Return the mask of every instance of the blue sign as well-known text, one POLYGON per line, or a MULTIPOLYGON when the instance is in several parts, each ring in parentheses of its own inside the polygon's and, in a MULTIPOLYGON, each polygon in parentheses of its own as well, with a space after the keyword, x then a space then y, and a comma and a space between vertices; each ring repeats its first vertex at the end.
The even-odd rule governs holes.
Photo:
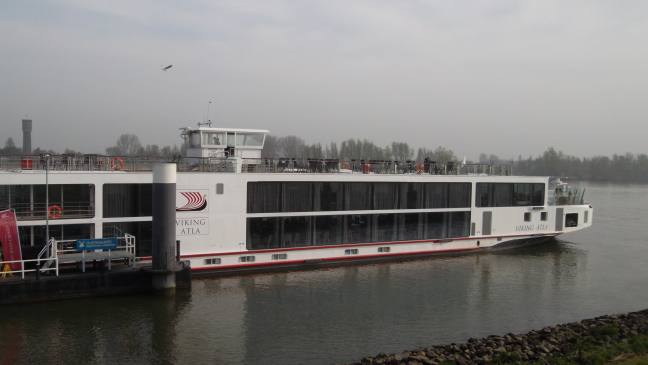
POLYGON ((76 246, 77 251, 82 251, 104 249, 117 249, 117 238, 99 238, 97 239, 80 239, 76 241, 76 246))

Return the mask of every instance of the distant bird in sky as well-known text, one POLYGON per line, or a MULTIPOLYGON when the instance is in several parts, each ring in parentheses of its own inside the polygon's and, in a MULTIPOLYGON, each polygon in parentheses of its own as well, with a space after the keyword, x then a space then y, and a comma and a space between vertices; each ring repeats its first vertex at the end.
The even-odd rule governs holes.
POLYGON ((166 71, 168 69, 169 69, 174 65, 170 65, 165 67, 161 70, 166 71))

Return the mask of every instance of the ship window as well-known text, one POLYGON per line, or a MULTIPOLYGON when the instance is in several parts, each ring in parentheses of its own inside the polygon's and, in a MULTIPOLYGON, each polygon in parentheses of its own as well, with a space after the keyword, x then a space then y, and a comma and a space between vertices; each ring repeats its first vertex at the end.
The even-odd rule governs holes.
POLYGON ((548 216, 547 212, 541 212, 540 219, 541 217, 541 221, 547 221, 548 217, 548 216))
POLYGON ((248 213, 272 213, 280 211, 280 206, 281 184, 277 182, 249 182, 247 192, 247 209, 248 213))
POLYGON ((287 258, 287 254, 283 253, 284 254, 273 254, 272 256, 272 260, 286 260, 287 258))
POLYGON ((242 256, 240 257, 239 258, 239 262, 255 262, 255 256, 242 256))
POLYGON ((470 212, 450 212, 449 215, 450 220, 449 225, 449 237, 468 237, 470 232, 470 221, 471 219, 470 212))
POLYGON ((358 253, 358 249, 346 249, 344 254, 347 255, 357 255, 358 253))
POLYGON ((152 216, 152 184, 103 184, 103 214, 104 218, 135 217, 152 216))
POLYGON ((342 189, 343 184, 335 182, 323 182, 319 183, 315 183, 315 211, 338 211, 343 210, 342 205, 343 190, 342 189))
POLYGON ((378 247, 378 252, 382 253, 386 253, 390 252, 390 247, 378 247))
POLYGON ((204 260, 204 265, 220 265, 221 263, 221 258, 210 258, 204 260))
POLYGON ((447 191, 448 185, 447 183, 425 183, 425 204, 424 208, 446 208, 448 195, 447 191))
POLYGON ((335 215, 333 216, 318 216, 314 217, 315 221, 315 245, 331 245, 340 244, 342 241, 343 216, 335 215))
POLYGON ((401 228, 399 236, 399 240, 404 241, 417 240, 422 239, 422 233, 420 225, 420 218, 421 214, 417 213, 411 214, 398 214, 401 222, 401 228))
POLYGON ((264 133, 247 133, 243 134, 238 132, 236 135, 236 146, 251 146, 260 147, 263 145, 264 137, 264 133))
POLYGON ((373 186, 374 205, 373 209, 378 210, 389 210, 398 209, 397 201, 398 195, 398 183, 374 183, 373 186))
POLYGON ((375 214, 376 221, 375 230, 373 241, 376 242, 388 242, 397 240, 397 214, 375 214))
POLYGON ((190 142, 192 147, 200 147, 201 137, 201 135, 200 131, 195 131, 191 133, 191 135, 190 142))
POLYGON ((247 218, 247 249, 250 250, 279 248, 279 217, 266 217, 264 218, 247 218))
POLYGON ((530 222, 531 220, 531 213, 529 212, 525 212, 524 215, 524 221, 526 222, 530 222))
POLYGON ((437 212, 433 213, 426 213, 426 220, 425 239, 435 239, 447 237, 446 223, 447 219, 447 213, 441 212, 437 212))
POLYGON ((448 192, 448 208, 469 208, 471 200, 471 183, 449 183, 448 192))
POLYGON ((370 242, 370 223, 369 225, 370 215, 345 215, 345 223, 346 231, 344 237, 344 243, 363 243, 370 242))
POLYGON ((214 146, 223 146, 225 141, 225 133, 221 132, 203 132, 202 136, 203 136, 202 144, 203 146, 207 145, 214 146))
POLYGON ((371 210, 371 183, 345 183, 345 210, 371 210))
POLYGON ((423 187, 421 183, 402 183, 400 191, 400 207, 403 209, 421 209, 422 207, 423 187))
POLYGON ((310 232, 311 232, 310 225, 311 225, 312 217, 299 216, 297 217, 283 217, 283 230, 282 243, 281 247, 297 247, 310 246, 312 243, 310 232))
POLYGON ((565 227, 577 227, 578 225, 578 213, 567 213, 569 214, 565 214, 565 227))
POLYGON ((224 184, 222 183, 217 183, 216 186, 216 194, 224 194, 224 184))
POLYGON ((312 211, 312 183, 306 182, 287 182, 282 184, 283 188, 283 197, 282 212, 305 212, 312 211))

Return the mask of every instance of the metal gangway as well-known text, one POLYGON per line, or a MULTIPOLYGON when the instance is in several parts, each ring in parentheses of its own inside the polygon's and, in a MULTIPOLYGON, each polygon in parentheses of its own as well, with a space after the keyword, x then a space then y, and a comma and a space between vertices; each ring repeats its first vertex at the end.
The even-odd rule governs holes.
POLYGON ((60 269, 60 264, 71 263, 80 263, 82 272, 86 272, 86 261, 107 261, 109 271, 112 267, 112 260, 124 259, 128 266, 135 268, 136 258, 136 241, 135 236, 125 233, 123 237, 115 237, 117 240, 117 246, 113 249, 102 249, 86 251, 77 249, 77 240, 58 240, 51 238, 38 255, 36 259, 9 261, 4 261, 0 262, 0 279, 10 276, 19 275, 24 279, 27 273, 35 273, 38 278, 41 274, 53 273, 59 277, 60 269), (34 268, 26 269, 27 263, 35 263, 34 268), (19 266, 19 269, 12 269, 11 266, 19 266))

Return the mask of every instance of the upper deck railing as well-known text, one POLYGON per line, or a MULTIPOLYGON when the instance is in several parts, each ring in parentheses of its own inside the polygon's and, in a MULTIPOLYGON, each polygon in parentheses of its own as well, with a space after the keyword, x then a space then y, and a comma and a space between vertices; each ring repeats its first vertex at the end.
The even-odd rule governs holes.
MULTIPOLYGON (((207 158, 187 157, 125 156, 75 155, 51 155, 49 161, 49 171, 95 171, 118 172, 141 172, 152 171, 154 163, 176 163, 178 172, 213 172, 270 173, 338 173, 395 174, 467 175, 485 175, 508 176, 513 175, 513 165, 503 165, 443 163, 418 163, 414 161, 356 160, 276 158, 257 158, 253 159, 212 157, 207 158)), ((47 163, 45 156, 39 155, 0 155, 0 171, 45 171, 47 163)))

